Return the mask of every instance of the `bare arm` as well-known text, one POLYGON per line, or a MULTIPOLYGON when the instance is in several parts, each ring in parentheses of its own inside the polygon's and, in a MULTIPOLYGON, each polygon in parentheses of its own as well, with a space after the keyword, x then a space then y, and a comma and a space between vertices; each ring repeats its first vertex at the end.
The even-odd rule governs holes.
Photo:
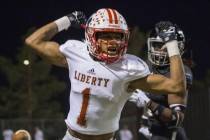
POLYGON ((184 72, 183 65, 180 55, 175 55, 171 57, 170 58, 170 77, 168 78, 162 75, 156 74, 151 74, 148 76, 144 78, 135 80, 135 81, 130 82, 129 87, 129 89, 135 90, 136 89, 140 89, 147 92, 151 93, 160 94, 158 93, 165 94, 182 94, 182 95, 186 93, 186 80, 184 72))
MULTIPOLYGON (((140 108, 145 107, 145 106, 152 111, 154 117, 155 117, 162 122, 168 123, 169 127, 178 126, 181 124, 184 118, 185 105, 180 102, 181 101, 176 102, 175 102, 168 107, 164 106, 153 101, 145 94, 147 93, 145 93, 140 90, 137 90, 130 96, 129 101, 134 103, 140 108)), ((175 100, 177 101, 177 99, 175 100)))
POLYGON ((48 61, 53 64, 59 66, 63 67, 67 67, 67 63, 65 58, 61 53, 59 50, 59 45, 57 42, 51 41, 50 41, 54 35, 55 36, 58 32, 58 29, 56 24, 53 22, 42 27, 36 31, 28 37, 27 37, 25 41, 27 45, 37 52, 40 56, 48 61))
POLYGON ((40 56, 47 60, 51 63, 55 65, 63 67, 67 67, 67 62, 65 58, 61 52, 59 50, 59 45, 57 42, 51 41, 50 41, 57 33, 61 31, 66 30, 71 26, 74 27, 79 28, 86 22, 86 18, 83 12, 79 11, 75 11, 70 14, 61 18, 42 27, 36 31, 25 40, 26 44, 36 51, 40 56))
MULTIPOLYGON (((172 112, 172 110, 168 108, 164 107, 160 115, 159 114, 159 119, 164 122, 167 122, 171 120, 172 112)), ((159 104, 156 103, 152 101, 150 101, 148 108, 153 111, 157 108, 159 104)))
MULTIPOLYGON (((170 125, 175 126, 176 124, 180 125, 183 121, 185 115, 184 114, 186 102, 186 96, 182 96, 175 94, 172 94, 168 95, 168 103, 170 107, 171 108, 162 106, 162 111, 161 113, 161 109, 159 109, 159 115, 156 115, 156 117, 163 122, 170 123, 170 125), (175 118, 177 119, 172 119, 175 118), (173 117, 174 116, 176 117, 173 117)), ((147 103, 147 107, 153 112, 156 112, 154 111, 158 109, 156 108, 161 108, 161 105, 151 100, 147 103)), ((154 115, 156 114, 154 113, 153 113, 154 115)), ((187 96, 187 93, 186 94, 187 96)))

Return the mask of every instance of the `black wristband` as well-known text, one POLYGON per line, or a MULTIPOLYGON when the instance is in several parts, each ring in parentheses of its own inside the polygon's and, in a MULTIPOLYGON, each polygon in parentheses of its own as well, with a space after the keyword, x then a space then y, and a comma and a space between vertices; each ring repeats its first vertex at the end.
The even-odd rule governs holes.
POLYGON ((153 114, 159 117, 162 113, 163 112, 165 107, 161 105, 157 105, 157 107, 153 110, 151 110, 153 114))

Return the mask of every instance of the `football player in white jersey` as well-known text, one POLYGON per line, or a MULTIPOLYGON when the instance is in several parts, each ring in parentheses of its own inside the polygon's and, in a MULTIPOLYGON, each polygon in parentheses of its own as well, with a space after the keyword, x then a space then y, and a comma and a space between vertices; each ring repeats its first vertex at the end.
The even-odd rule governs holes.
POLYGON ((69 76, 71 83, 70 100, 70 110, 65 121, 67 125, 68 131, 62 140, 112 140, 115 132, 119 127, 119 121, 122 109, 125 103, 131 94, 136 89, 141 89, 147 92, 151 92, 157 94, 164 92, 166 94, 182 94, 185 90, 185 77, 184 72, 174 28, 170 28, 169 30, 161 31, 162 35, 161 38, 165 43, 162 49, 167 50, 170 58, 171 68, 171 76, 168 78, 161 75, 150 74, 147 64, 139 58, 135 56, 126 54, 127 46, 128 48, 129 32, 128 27, 125 19, 116 9, 104 8, 97 11, 89 18, 85 25, 85 17, 83 13, 79 11, 74 12, 42 27, 36 31, 26 39, 26 44, 36 51, 41 56, 46 59, 51 63, 55 65, 67 68, 69 71, 69 76), (58 33, 69 28, 70 27, 81 27, 85 28, 85 42, 74 40, 69 40, 61 46, 56 42, 50 40, 58 33))
MULTIPOLYGON (((136 90, 129 100, 135 103, 138 107, 142 108, 146 107, 144 113, 142 117, 142 126, 138 131, 145 136, 149 140, 186 140, 188 139, 182 125, 184 118, 184 113, 186 108, 187 98, 187 92, 185 92, 182 96, 178 95, 165 95, 163 94, 157 95, 149 93, 145 93, 140 90, 136 90)), ((148 49, 148 65, 150 66, 151 72, 167 76, 170 74, 169 67, 169 59, 166 52, 160 51, 159 49, 164 43, 158 39, 159 35, 155 28, 161 28, 166 29, 171 26, 177 27, 177 39, 179 43, 179 47, 182 53, 184 49, 185 39, 183 32, 178 26, 168 21, 161 21, 156 24, 154 29, 151 32, 149 36, 147 45, 148 49)), ((184 65, 187 84, 187 91, 188 91, 192 84, 192 72, 190 68, 186 65, 184 65)))

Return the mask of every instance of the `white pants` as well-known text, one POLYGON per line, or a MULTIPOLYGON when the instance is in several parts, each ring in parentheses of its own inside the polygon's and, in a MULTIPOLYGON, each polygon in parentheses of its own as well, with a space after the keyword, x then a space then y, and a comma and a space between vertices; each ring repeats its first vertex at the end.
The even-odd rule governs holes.
MULTIPOLYGON (((62 140, 82 140, 73 136, 67 131, 66 132, 66 133, 62 140)), ((113 138, 109 139, 112 140, 116 140, 113 138)))

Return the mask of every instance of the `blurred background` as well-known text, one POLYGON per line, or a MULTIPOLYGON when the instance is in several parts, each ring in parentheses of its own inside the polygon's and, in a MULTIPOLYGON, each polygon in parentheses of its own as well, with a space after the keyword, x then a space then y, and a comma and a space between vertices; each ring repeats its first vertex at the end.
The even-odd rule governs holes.
MULTIPOLYGON (((54 140, 61 139, 65 133, 66 129, 64 121, 69 109, 68 101, 70 86, 70 82, 68 78, 68 70, 52 66, 43 61, 24 45, 24 38, 41 26, 72 12, 76 10, 84 11, 88 17, 99 8, 115 8, 125 17, 132 32, 130 42, 130 46, 128 52, 137 55, 146 60, 146 49, 145 45, 147 32, 153 27, 155 23, 161 20, 168 20, 179 25, 186 37, 186 45, 187 51, 184 57, 193 59, 193 66, 194 82, 188 98, 188 106, 184 123, 188 137, 192 140, 210 140, 210 103, 209 105, 210 97, 210 35, 210 1, 168 1, 164 0, 156 1, 141 1, 135 0, 131 1, 121 0, 75 0, 22 0, 16 1, 8 0, 1 2, 0 8, 0 44, 1 42, 0 51, 0 139, 3 139, 3 134, 4 130, 10 130, 15 131, 23 128, 29 130, 34 135, 38 127, 44 135, 45 140, 54 140)), ((127 103, 123 110, 121 119, 120 126, 127 125, 134 135, 134 140, 138 140, 139 136, 138 131, 141 112, 133 103, 127 103)), ((84 37, 84 31, 70 28, 68 31, 59 34, 53 39, 62 44, 66 40, 70 38, 82 40, 84 37)))

